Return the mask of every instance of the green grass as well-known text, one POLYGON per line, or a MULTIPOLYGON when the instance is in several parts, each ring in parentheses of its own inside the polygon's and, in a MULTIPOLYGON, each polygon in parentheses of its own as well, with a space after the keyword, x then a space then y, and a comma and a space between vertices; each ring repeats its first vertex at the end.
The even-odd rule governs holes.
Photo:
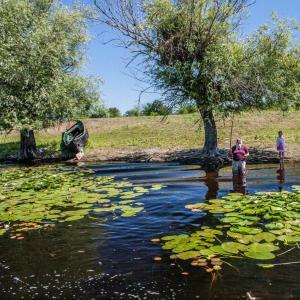
MULTIPOLYGON (((170 149, 179 149, 198 148, 202 146, 203 142, 203 126, 199 119, 197 114, 193 115, 173 115, 163 120, 161 117, 138 117, 95 119, 84 120, 90 134, 89 143, 87 147, 87 154, 92 154, 97 150, 102 149, 107 149, 140 150, 144 149, 157 148, 165 150, 170 149)), ((244 142, 249 146, 264 149, 274 149, 278 130, 283 130, 290 151, 297 153, 300 142, 300 112, 289 112, 284 114, 280 112, 270 111, 260 112, 244 113, 235 117, 233 135, 233 139, 239 136, 243 138, 244 142)), ((48 130, 37 132, 36 137, 38 147, 50 148, 52 150, 59 150, 61 133, 65 128, 64 124, 61 127, 48 129, 48 130)), ((8 135, 0 135, 0 158, 15 153, 18 149, 19 134, 15 132, 8 135)), ((231 120, 218 120, 218 135, 219 147, 224 148, 228 148, 230 144, 230 134, 231 120)))

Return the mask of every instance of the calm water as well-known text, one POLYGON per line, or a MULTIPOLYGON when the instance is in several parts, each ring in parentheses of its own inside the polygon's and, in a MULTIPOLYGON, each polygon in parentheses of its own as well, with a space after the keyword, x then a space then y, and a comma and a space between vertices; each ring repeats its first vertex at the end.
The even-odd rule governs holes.
MULTIPOLYGON (((219 277, 212 284, 211 276, 202 269, 190 266, 188 262, 170 260, 168 251, 162 250, 159 244, 154 244, 149 240, 168 234, 189 232, 190 234, 203 224, 211 224, 214 220, 201 213, 192 212, 183 207, 187 204, 196 203, 223 196, 233 190, 233 186, 230 167, 223 169, 218 173, 207 174, 195 166, 185 166, 173 164, 97 164, 88 166, 96 171, 97 176, 105 175, 114 176, 118 180, 125 178, 132 182, 148 187, 157 183, 168 186, 160 190, 151 192, 138 198, 138 202, 144 202, 145 210, 134 217, 113 219, 109 217, 106 222, 95 221, 87 219, 71 223, 73 225, 60 224, 50 231, 29 232, 24 240, 17 241, 4 237, 0 237, 0 299, 73 299, 242 299, 247 299, 246 294, 250 291, 252 296, 268 299, 300 299, 300 265, 281 266, 273 269, 261 269, 252 261, 233 260, 229 261, 235 268, 224 265, 219 277), (162 261, 153 261, 154 256, 162 256, 162 261), (182 271, 189 272, 189 276, 180 275, 182 271)), ((300 184, 300 164, 288 164, 285 173, 277 171, 279 166, 273 165, 249 166, 246 182, 235 182, 235 189, 244 190, 251 194, 257 191, 268 191, 289 190, 292 185, 300 184)), ((285 255, 281 261, 300 261, 300 251, 292 251, 290 255, 285 255)))

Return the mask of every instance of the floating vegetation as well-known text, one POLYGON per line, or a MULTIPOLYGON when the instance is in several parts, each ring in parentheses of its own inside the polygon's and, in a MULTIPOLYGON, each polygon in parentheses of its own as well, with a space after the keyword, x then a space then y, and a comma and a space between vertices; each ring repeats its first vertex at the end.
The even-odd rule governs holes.
MULTIPOLYGON (((2 223, 0 234, 1 235, 8 231, 14 232, 12 237, 20 239, 24 238, 15 234, 16 233, 42 228, 53 227, 58 222, 70 222, 82 219, 86 216, 90 218, 98 218, 108 213, 114 216, 130 217, 135 215, 143 210, 143 203, 137 202, 134 199, 148 192, 146 188, 134 185, 128 181, 115 181, 113 177, 104 177, 94 176, 94 171, 76 167, 68 167, 62 166, 48 167, 23 168, 9 168, 1 170, 0 187, 0 223, 2 223)), ((150 188, 156 190, 162 188, 162 186, 156 185, 150 188)))
MULTIPOLYGON (((298 242, 300 243, 300 186, 294 186, 293 192, 286 192, 278 193, 274 192, 266 193, 258 193, 254 195, 243 195, 235 193, 230 194, 220 199, 209 200, 208 203, 201 203, 188 205, 185 207, 196 212, 206 212, 215 216, 219 221, 215 226, 202 226, 201 229, 191 234, 181 234, 161 237, 162 248, 171 251, 171 259, 192 260, 191 265, 196 266, 204 267, 208 273, 220 270, 223 263, 228 258, 247 258, 257 260, 271 260, 294 249, 300 249, 298 242)), ((263 268, 270 268, 279 264, 268 263, 266 264, 257 264, 263 268)), ((157 241, 157 239, 151 241, 157 241)))

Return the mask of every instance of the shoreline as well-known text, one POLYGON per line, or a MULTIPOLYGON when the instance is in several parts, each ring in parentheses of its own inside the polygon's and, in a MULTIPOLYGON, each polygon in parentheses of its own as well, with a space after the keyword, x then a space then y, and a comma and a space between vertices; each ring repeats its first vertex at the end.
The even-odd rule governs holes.
MULTIPOLYGON (((219 157, 209 157, 201 155, 201 148, 166 150, 164 150, 157 148, 140 150, 114 149, 99 149, 88 152, 80 162, 86 163, 93 162, 111 162, 138 163, 165 162, 185 164, 197 164, 208 170, 221 168, 231 164, 231 159, 228 155, 228 150, 224 149, 219 149, 221 156, 219 157)), ((249 148, 250 155, 247 160, 247 164, 258 164, 279 163, 279 160, 277 152, 273 150, 265 149, 249 148)), ((45 163, 72 162, 70 161, 61 160, 60 152, 45 153, 41 152, 40 155, 33 163, 45 163)), ((0 162, 5 164, 14 163, 18 163, 16 156, 11 156, 6 158, 1 159, 0 162)), ((293 157, 285 157, 287 162, 300 162, 300 156, 293 155, 293 157)))

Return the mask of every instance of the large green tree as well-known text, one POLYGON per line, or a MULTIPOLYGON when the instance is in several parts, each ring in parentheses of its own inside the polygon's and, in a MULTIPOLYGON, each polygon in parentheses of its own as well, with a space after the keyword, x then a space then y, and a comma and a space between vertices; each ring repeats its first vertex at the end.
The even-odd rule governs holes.
POLYGON ((119 32, 121 45, 129 49, 143 72, 147 75, 150 83, 157 90, 162 92, 169 105, 177 106, 187 102, 193 101, 197 106, 204 124, 205 142, 202 152, 209 156, 218 156, 217 130, 215 120, 217 114, 226 114, 230 111, 240 111, 246 109, 276 107, 286 108, 299 101, 299 46, 293 39, 292 33, 295 23, 273 19, 269 26, 261 26, 257 32, 247 36, 242 34, 242 22, 252 1, 244 0, 94 0, 95 4, 100 15, 100 21, 119 32))
POLYGON ((0 130, 8 131, 14 129, 19 129, 21 133, 21 145, 20 158, 25 160, 34 158, 36 150, 33 129, 40 129, 82 114, 89 109, 90 105, 96 101, 98 97, 95 84, 88 79, 79 75, 78 70, 83 59, 87 40, 87 24, 86 19, 87 11, 65 7, 55 0, 0 0, 0 130))

